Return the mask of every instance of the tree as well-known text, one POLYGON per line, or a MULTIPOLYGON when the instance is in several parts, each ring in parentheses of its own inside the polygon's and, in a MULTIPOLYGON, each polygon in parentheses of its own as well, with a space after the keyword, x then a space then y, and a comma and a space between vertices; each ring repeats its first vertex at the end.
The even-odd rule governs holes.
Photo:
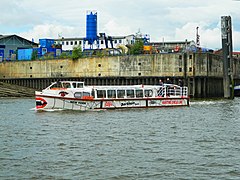
POLYGON ((31 60, 36 60, 38 57, 38 51, 37 50, 33 50, 31 58, 31 60))
POLYGON ((72 53, 72 59, 75 60, 76 60, 82 57, 83 55, 81 46, 76 46, 78 47, 74 47, 72 53))
POLYGON ((137 39, 134 44, 130 47, 130 54, 135 55, 142 54, 143 52, 143 48, 144 44, 142 39, 137 39))

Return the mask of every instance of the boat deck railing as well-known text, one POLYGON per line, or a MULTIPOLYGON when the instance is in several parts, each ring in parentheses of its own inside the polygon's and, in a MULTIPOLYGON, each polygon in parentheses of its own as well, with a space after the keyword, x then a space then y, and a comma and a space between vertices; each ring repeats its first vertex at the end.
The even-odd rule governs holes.
POLYGON ((158 91, 158 96, 165 97, 173 96, 178 97, 188 97, 188 89, 187 87, 183 87, 170 85, 163 85, 165 86, 160 86, 159 90, 158 91))

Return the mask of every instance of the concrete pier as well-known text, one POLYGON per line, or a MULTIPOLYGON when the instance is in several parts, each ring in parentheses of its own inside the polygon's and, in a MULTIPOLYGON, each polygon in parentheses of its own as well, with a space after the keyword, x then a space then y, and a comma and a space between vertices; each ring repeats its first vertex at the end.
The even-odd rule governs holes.
MULTIPOLYGON (((86 58, 75 60, 68 59, 62 60, 45 60, 8 62, 0 63, 0 81, 12 84, 38 89, 42 89, 51 84, 51 82, 58 80, 70 80, 85 81, 86 85, 113 85, 150 84, 157 84, 161 78, 164 82, 168 78, 170 78, 172 82, 177 84, 178 80, 182 79, 185 85, 189 87, 189 93, 191 97, 201 98, 214 97, 223 97, 223 65, 222 56, 217 55, 210 53, 194 53, 180 53, 158 54, 150 55, 128 56, 120 56, 96 58, 86 58)), ((236 59, 234 62, 234 76, 235 80, 240 82, 240 63, 236 59)))

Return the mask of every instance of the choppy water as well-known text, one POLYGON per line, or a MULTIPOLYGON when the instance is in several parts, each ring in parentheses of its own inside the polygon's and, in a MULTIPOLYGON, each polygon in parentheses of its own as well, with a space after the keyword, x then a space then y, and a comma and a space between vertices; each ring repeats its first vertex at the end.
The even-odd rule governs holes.
POLYGON ((34 99, 0 99, 0 179, 125 179, 240 179, 240 99, 236 98, 232 101, 226 100, 193 102, 190 107, 153 109, 119 110, 96 112, 74 112, 70 111, 44 112, 38 113, 30 109, 34 107, 34 99))

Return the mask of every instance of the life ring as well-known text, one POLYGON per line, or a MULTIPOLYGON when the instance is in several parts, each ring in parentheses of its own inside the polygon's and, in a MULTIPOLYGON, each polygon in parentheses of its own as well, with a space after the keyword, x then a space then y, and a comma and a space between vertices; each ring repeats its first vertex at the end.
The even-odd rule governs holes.
POLYGON ((175 52, 179 52, 180 48, 179 46, 176 46, 174 50, 175 52))
POLYGON ((45 107, 47 104, 46 100, 41 97, 36 97, 36 109, 40 109, 45 107))

